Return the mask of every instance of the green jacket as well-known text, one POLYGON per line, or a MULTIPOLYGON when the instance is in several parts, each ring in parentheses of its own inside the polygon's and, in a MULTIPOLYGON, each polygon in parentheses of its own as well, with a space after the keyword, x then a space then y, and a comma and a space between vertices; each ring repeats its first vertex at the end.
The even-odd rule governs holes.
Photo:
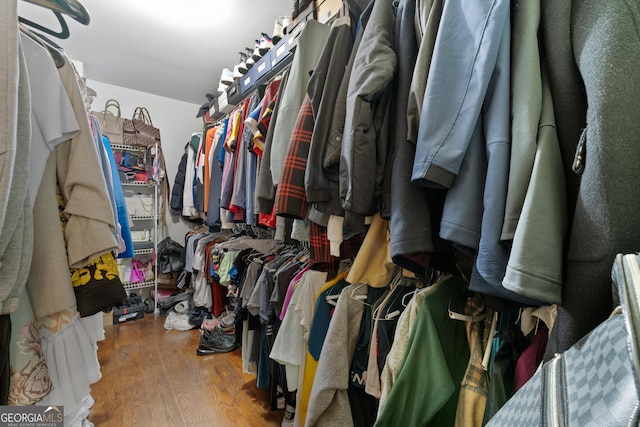
POLYGON ((436 288, 425 296, 412 331, 401 369, 383 407, 379 412, 375 427, 394 426, 453 426, 455 422, 460 386, 469 361, 469 349, 464 322, 450 319, 447 308, 459 313, 463 312, 466 296, 465 284, 458 278, 452 277, 432 286, 436 288))

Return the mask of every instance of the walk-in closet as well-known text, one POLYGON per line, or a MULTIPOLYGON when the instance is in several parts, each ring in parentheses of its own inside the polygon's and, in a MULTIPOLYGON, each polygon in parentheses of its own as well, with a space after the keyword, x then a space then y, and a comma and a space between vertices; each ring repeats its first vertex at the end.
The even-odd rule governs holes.
POLYGON ((616 0, 5 0, 0 3, 0 267, 0 427, 242 426, 253 427, 375 427, 638 426, 640 417, 640 2, 616 0))

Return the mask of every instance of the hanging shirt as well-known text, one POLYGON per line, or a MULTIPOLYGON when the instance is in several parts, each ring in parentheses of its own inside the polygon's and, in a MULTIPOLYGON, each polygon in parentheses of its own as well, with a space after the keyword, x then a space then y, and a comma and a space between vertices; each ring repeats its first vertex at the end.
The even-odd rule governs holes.
POLYGON ((21 34, 21 41, 27 67, 31 92, 37 95, 38 102, 32 103, 31 114, 31 150, 30 155, 28 201, 29 206, 33 206, 44 171, 46 162, 54 147, 60 143, 69 139, 74 135, 78 133, 80 129, 75 117, 74 110, 50 55, 45 48, 26 35, 21 34))
POLYGON ((450 277, 432 286, 430 292, 425 295, 416 317, 414 328, 409 339, 403 361, 393 386, 384 405, 379 412, 375 426, 401 425, 414 426, 434 425, 435 426, 454 425, 461 382, 469 360, 469 351, 464 322, 450 319, 447 313, 448 308, 459 313, 463 312, 466 296, 466 286, 460 278, 450 277))

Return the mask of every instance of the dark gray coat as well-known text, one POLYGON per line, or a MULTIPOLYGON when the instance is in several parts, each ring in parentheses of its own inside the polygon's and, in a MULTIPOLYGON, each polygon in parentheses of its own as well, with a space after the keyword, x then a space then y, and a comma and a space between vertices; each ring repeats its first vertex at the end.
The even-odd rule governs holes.
POLYGON ((638 141, 640 133, 640 79, 637 68, 640 63, 640 3, 617 0, 605 2, 594 0, 543 0, 543 33, 549 68, 558 132, 568 184, 568 198, 571 223, 569 247, 565 263, 563 302, 549 340, 546 357, 564 351, 608 316, 611 310, 611 270, 616 254, 640 251, 640 184, 640 145, 638 141), (571 172, 571 164, 581 130, 586 127, 585 171, 579 176, 571 172))
POLYGON ((387 106, 390 96, 391 83, 396 69, 397 59, 393 47, 393 38, 395 18, 392 2, 375 0, 370 17, 358 48, 348 86, 345 124, 340 165, 340 196, 345 213, 345 229, 356 230, 360 224, 364 229, 364 217, 379 211, 378 201, 381 194, 387 157, 388 139, 383 126, 387 117, 387 106), (350 220, 350 215, 354 216, 355 220, 350 220))

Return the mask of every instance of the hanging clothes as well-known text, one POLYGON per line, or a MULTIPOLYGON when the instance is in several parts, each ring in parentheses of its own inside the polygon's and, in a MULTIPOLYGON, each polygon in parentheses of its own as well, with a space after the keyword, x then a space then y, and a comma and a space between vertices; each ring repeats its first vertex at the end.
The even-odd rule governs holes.
POLYGON ((403 361, 392 386, 380 411, 375 426, 384 426, 397 424, 406 425, 454 425, 461 382, 469 360, 469 347, 463 322, 450 319, 446 309, 461 313, 466 299, 466 285, 460 278, 450 277, 434 285, 424 292, 407 345, 403 361))

